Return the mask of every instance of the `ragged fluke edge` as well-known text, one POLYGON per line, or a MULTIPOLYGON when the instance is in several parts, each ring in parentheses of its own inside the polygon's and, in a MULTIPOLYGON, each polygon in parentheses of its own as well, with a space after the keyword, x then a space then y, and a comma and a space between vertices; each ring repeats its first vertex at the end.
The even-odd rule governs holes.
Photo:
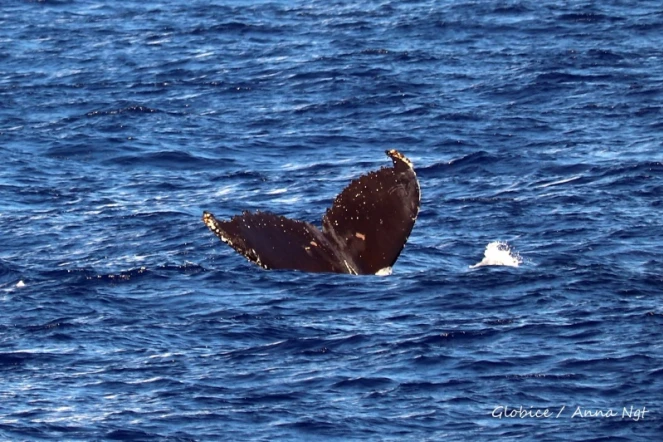
POLYGON ((389 273, 405 245, 415 223, 420 207, 420 187, 411 162, 397 150, 389 150, 385 153, 392 159, 393 165, 365 174, 354 180, 338 195, 322 219, 322 230, 309 223, 265 212, 244 212, 227 221, 219 221, 209 212, 203 212, 203 222, 223 241, 249 260, 266 269, 286 269, 313 272, 328 272, 358 274, 380 274, 389 273))

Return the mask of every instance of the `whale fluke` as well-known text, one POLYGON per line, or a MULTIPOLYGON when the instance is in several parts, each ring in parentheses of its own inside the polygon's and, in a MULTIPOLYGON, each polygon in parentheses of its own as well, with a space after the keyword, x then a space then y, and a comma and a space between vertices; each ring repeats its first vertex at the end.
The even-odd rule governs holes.
POLYGON ((312 272, 328 272, 358 274, 388 274, 401 252, 414 226, 420 208, 420 187, 411 162, 397 150, 389 150, 385 153, 392 159, 393 165, 365 174, 354 180, 338 195, 322 219, 322 230, 307 222, 294 220, 267 212, 244 212, 226 221, 217 220, 212 213, 204 212, 202 218, 207 227, 223 241, 249 260, 266 269, 285 269, 312 272))

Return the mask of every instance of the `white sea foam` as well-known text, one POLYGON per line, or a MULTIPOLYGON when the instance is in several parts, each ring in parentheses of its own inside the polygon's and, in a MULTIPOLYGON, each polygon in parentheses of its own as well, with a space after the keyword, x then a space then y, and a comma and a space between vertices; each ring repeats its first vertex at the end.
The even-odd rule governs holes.
POLYGON ((510 246, 505 242, 496 241, 488 244, 486 247, 483 260, 469 267, 474 268, 485 266, 504 266, 517 267, 522 263, 522 259, 520 255, 512 250, 510 246))
POLYGON ((386 267, 379 270, 375 273, 375 275, 380 276, 388 276, 392 274, 392 267, 386 267))

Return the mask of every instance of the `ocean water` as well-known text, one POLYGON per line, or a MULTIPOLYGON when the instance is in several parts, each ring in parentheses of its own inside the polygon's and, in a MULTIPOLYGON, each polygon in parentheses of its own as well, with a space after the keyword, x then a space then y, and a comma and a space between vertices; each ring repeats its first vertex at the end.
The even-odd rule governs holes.
POLYGON ((663 7, 659 1, 394 1, 133 1, 4 1, 0 7, 0 395, 0 440, 243 440, 656 441, 663 437, 663 204, 663 7), (421 214, 391 276, 357 276, 261 270, 220 242, 200 221, 204 209, 224 219, 245 210, 269 211, 318 224, 334 198, 354 177, 389 164, 385 149, 399 149, 413 161, 422 189, 421 214))

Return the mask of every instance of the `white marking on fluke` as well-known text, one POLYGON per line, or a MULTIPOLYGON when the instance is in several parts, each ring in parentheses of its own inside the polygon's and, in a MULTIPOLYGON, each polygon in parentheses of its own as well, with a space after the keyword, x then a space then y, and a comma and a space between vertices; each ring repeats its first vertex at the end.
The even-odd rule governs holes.
POLYGON ((396 150, 392 149, 387 152, 387 153, 390 157, 399 159, 409 166, 412 170, 414 168, 412 162, 406 157, 396 150))

